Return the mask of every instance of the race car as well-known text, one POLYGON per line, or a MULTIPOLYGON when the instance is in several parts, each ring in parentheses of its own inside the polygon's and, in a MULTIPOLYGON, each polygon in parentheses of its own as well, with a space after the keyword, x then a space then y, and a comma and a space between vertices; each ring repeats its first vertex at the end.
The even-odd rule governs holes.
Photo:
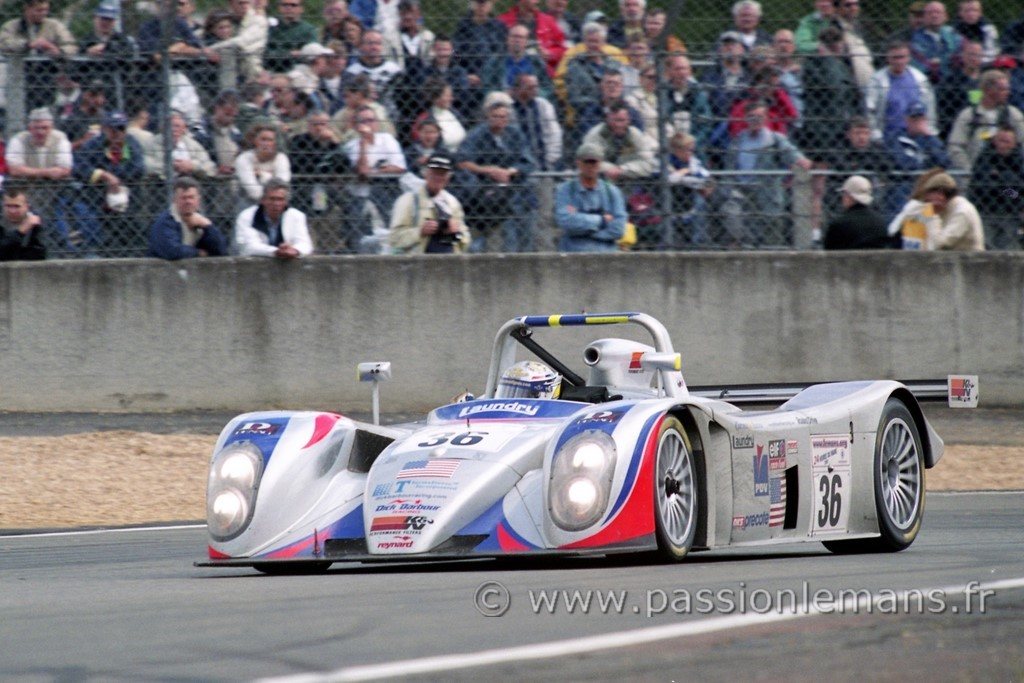
MULTIPOLYGON (((949 376, 944 382, 853 381, 798 385, 688 388, 665 326, 646 313, 521 316, 505 323, 496 335, 484 392, 434 409, 420 422, 384 426, 377 424, 377 396, 374 392, 374 423, 359 422, 333 412, 256 412, 237 416, 221 431, 212 456, 207 487, 208 559, 198 566, 250 566, 267 573, 319 572, 341 561, 429 560, 504 556, 648 553, 668 561, 682 560, 691 550, 818 541, 835 553, 903 551, 921 531, 926 471, 942 457, 943 442, 926 420, 919 401, 941 397, 954 406, 977 405, 977 376, 949 376), (611 337, 590 342, 582 349, 580 375, 539 342, 534 331, 631 325, 650 335, 650 343, 611 337)), ((360 366, 366 379, 388 379, 389 363, 360 366)))

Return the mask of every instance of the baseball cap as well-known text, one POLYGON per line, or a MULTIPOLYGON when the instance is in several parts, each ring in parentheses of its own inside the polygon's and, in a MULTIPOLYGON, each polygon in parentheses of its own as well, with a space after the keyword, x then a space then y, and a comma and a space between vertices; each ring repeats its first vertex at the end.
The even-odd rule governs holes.
POLYGON ((94 16, 97 16, 110 19, 116 19, 119 17, 120 13, 118 6, 107 2, 101 2, 96 8, 94 12, 94 16))
POLYGON ((1007 55, 1001 55, 994 60, 991 65, 992 68, 1001 69, 1015 69, 1017 66, 1017 62, 1014 57, 1007 55))
POLYGON ((129 122, 127 117, 123 112, 115 110, 107 113, 102 120, 102 125, 113 128, 126 128, 129 122))
POLYGON ((321 56, 333 55, 334 51, 317 42, 304 44, 300 50, 300 57, 304 59, 314 59, 321 56))
POLYGON ((913 102, 907 109, 905 116, 910 117, 916 117, 927 116, 927 107, 921 102, 913 102))
POLYGON ((101 92, 105 93, 107 86, 106 82, 100 79, 91 79, 82 89, 83 91, 95 93, 101 92))
POLYGON ((584 143, 577 149, 576 156, 576 160, 591 160, 604 161, 604 151, 599 145, 592 143, 584 143))
POLYGON ((431 168, 440 170, 449 171, 453 171, 453 163, 450 156, 439 154, 434 154, 427 160, 427 168, 431 168))
POLYGON ((742 37, 740 33, 736 31, 724 31, 719 37, 719 41, 720 43, 729 41, 742 43, 743 41, 742 37))
POLYGON ((922 1, 915 1, 909 5, 908 12, 915 15, 924 13, 926 3, 922 1))
POLYGON ((927 193, 936 190, 952 190, 957 189, 957 185, 952 176, 945 172, 940 170, 929 177, 920 185, 912 195, 912 198, 922 201, 927 193))
POLYGON ((864 205, 869 205, 873 202, 872 187, 871 181, 862 176, 856 175, 849 177, 843 184, 841 188, 841 192, 848 195, 857 202, 864 205))
POLYGON ((601 23, 608 24, 608 19, 604 12, 599 10, 594 10, 587 13, 584 17, 583 24, 592 23, 601 23))

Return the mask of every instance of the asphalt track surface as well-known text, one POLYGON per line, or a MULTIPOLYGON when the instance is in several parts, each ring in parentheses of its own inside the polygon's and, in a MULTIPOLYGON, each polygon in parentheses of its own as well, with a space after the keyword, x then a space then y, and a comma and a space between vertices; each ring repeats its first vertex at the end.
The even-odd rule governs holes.
POLYGON ((414 680, 540 679, 603 680, 905 680, 909 677, 944 680, 1024 680, 1024 534, 1021 530, 1023 493, 929 494, 922 533, 909 551, 887 555, 835 556, 816 544, 698 553, 679 565, 658 565, 631 559, 381 565, 335 564, 326 575, 269 577, 246 568, 214 569, 193 567, 205 550, 205 530, 199 526, 0 536, 0 679, 7 681, 227 681, 269 678, 288 681, 393 679, 407 675, 414 680), (577 601, 571 614, 563 594, 554 590, 592 592, 589 610, 577 601), (832 600, 845 598, 842 615, 832 600))

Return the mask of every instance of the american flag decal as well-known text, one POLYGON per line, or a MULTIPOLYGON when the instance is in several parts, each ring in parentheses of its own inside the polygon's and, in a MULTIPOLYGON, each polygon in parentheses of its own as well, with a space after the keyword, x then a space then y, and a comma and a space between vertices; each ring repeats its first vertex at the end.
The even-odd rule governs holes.
POLYGON ((396 475, 396 479, 433 478, 439 478, 450 479, 458 468, 461 461, 454 459, 433 459, 408 462, 396 475))
POLYGON ((770 480, 770 501, 769 524, 770 527, 782 526, 785 520, 786 500, 786 485, 785 476, 780 477, 775 477, 770 480))

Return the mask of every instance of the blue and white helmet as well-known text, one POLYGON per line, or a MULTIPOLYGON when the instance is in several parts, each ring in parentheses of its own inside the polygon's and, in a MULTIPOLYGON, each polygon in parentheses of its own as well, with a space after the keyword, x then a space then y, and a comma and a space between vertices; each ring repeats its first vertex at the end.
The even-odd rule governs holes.
POLYGON ((538 361, 527 360, 516 363, 505 370, 499 382, 494 398, 559 398, 561 383, 561 376, 545 364, 538 361))

